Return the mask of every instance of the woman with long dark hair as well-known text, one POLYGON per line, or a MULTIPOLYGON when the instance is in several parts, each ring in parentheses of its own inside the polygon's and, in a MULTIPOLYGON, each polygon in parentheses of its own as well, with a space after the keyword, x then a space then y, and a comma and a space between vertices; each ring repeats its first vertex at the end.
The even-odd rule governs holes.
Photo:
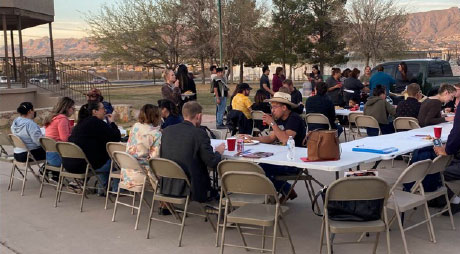
POLYGON ((197 99, 196 90, 196 86, 194 81, 189 75, 188 70, 186 65, 183 64, 179 65, 177 71, 176 76, 179 81, 179 86, 183 95, 186 94, 182 97, 182 101, 181 106, 188 101, 193 101, 197 99), (191 96, 186 95, 188 93, 192 93, 195 95, 189 95, 191 96))
POLYGON ((158 101, 158 105, 160 109, 161 113, 161 117, 163 118, 163 122, 161 125, 161 129, 164 129, 169 126, 172 125, 183 122, 183 120, 182 116, 180 116, 179 112, 176 106, 173 102, 169 100, 164 99, 158 101))
POLYGON ((401 62, 398 66, 398 71, 396 74, 396 80, 395 93, 402 93, 411 82, 412 78, 410 74, 408 72, 408 68, 406 63, 405 62, 401 62))

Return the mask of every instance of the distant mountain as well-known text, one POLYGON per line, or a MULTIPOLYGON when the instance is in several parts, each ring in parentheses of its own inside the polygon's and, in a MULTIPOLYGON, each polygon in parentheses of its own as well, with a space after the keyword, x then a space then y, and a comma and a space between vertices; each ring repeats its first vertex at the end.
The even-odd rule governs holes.
POLYGON ((443 10, 437 10, 425 12, 413 13, 409 14, 408 21, 405 27, 407 29, 407 33, 406 37, 414 42, 414 44, 423 47, 430 47, 434 48, 439 47, 445 47, 452 46, 460 42, 460 9, 456 7, 443 10))
MULTIPOLYGON (((89 38, 66 38, 64 39, 53 39, 54 48, 54 52, 56 56, 70 56, 93 55, 98 55, 98 47, 90 42, 89 38)), ((44 37, 39 39, 34 39, 23 42, 24 56, 50 56, 50 46, 48 37, 44 37)), ((15 55, 19 55, 18 45, 15 45, 15 51, 18 53, 15 55)))

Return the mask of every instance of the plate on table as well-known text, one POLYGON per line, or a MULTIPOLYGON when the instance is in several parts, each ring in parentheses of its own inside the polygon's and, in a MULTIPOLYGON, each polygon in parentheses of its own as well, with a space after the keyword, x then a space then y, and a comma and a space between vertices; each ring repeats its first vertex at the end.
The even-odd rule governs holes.
POLYGON ((196 94, 194 93, 185 93, 181 94, 181 96, 192 96, 196 94))
POLYGON ((247 146, 255 145, 260 143, 260 141, 256 140, 244 140, 244 145, 247 146))

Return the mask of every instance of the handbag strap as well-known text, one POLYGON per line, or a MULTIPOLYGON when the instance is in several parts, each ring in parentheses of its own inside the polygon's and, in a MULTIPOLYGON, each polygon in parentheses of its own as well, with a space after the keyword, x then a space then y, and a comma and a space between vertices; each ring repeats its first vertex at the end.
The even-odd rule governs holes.
MULTIPOLYGON (((325 195, 327 190, 327 186, 324 186, 322 189, 317 192, 314 198, 312 203, 312 207, 311 207, 314 214, 320 217, 323 217, 323 214, 320 213, 320 211, 315 211, 314 206, 318 204, 318 200, 320 196, 324 204, 325 195)), ((319 208, 319 205, 318 206, 319 208)))

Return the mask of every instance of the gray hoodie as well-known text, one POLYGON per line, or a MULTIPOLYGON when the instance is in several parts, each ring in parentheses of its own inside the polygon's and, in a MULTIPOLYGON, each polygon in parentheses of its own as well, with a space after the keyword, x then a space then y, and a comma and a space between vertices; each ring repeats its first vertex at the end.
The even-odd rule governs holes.
POLYGON ((388 115, 390 115, 394 116, 396 112, 395 108, 389 103, 384 99, 383 99, 378 96, 371 96, 373 97, 369 97, 364 107, 364 115, 368 115, 373 117, 377 120, 379 124, 387 124, 389 123, 388 119, 388 115))
MULTIPOLYGON (((40 147, 39 138, 43 136, 39 126, 31 119, 21 117, 17 117, 13 122, 11 126, 11 130, 12 134, 17 135, 22 140, 29 150, 33 150, 40 147)), ((14 148, 14 153, 22 153, 27 151, 24 149, 18 148, 14 148)))

